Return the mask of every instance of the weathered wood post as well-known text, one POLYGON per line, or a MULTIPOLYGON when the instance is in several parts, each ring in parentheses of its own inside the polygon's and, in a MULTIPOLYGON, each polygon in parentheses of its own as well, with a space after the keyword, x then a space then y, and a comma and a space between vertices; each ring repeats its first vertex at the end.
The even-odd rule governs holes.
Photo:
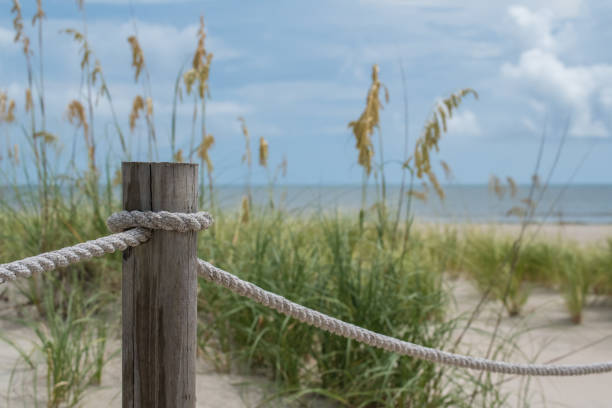
MULTIPOLYGON (((122 399, 124 408, 194 408, 196 399, 195 390, 197 266, 196 256, 197 232, 182 233, 171 231, 154 231, 152 237, 146 244, 124 251, 122 287, 122 399)), ((178 163, 146 163, 128 162, 122 164, 123 190, 123 205, 125 210, 192 212, 197 211, 197 165, 178 163)))

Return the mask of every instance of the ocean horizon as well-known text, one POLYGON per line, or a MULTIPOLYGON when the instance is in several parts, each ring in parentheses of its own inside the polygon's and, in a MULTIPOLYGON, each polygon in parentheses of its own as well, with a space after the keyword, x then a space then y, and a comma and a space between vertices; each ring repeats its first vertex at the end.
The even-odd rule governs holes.
MULTIPOLYGON (((445 193, 445 200, 440 200, 433 190, 429 191, 427 200, 412 199, 411 209, 417 221, 452 223, 520 223, 522 218, 508 213, 512 208, 519 207, 526 208, 525 199, 529 197, 530 185, 518 185, 513 197, 507 187, 503 195, 498 196, 485 184, 454 184, 443 186, 445 193)), ((612 184, 572 184, 568 185, 551 185, 546 188, 537 189, 532 196, 536 205, 533 221, 547 223, 590 224, 612 224, 612 184)), ((252 200, 256 207, 267 207, 272 197, 275 206, 295 215, 308 215, 333 212, 348 213, 358 212, 362 204, 362 186, 354 184, 336 185, 293 184, 287 185, 278 184, 272 187, 264 185, 252 185, 250 188, 252 200)), ((249 192, 246 185, 232 184, 213 185, 216 207, 231 211, 239 210, 243 197, 249 192)), ((400 194, 400 184, 387 185, 387 206, 396 212, 400 194)), ((366 210, 372 210, 372 206, 378 201, 379 194, 375 185, 368 185, 366 191, 366 210)), ((14 187, 2 186, 0 190, 5 202, 16 204, 14 187)), ((204 197, 205 207, 210 207, 209 188, 206 187, 204 197)), ((35 191, 35 186, 18 186, 20 192, 35 191)), ((120 197, 120 187, 113 187, 115 197, 120 197)), ((28 202, 32 203, 35 199, 35 194, 29 194, 28 202)), ((404 208, 409 196, 404 192, 403 204, 404 208)))
MULTIPOLYGON (((455 185, 444 185, 445 199, 440 201, 433 190, 429 192, 427 200, 412 199, 411 208, 416 220, 452 223, 461 222, 488 223, 520 223, 522 218, 507 213, 514 207, 527 208, 524 200, 529 197, 530 185, 518 185, 513 197, 508 188, 501 197, 492 192, 488 185, 476 184, 455 185)), ((536 204, 534 221, 548 223, 597 224, 612 224, 612 184, 574 184, 570 185, 553 185, 534 191, 532 199, 536 204)), ((288 211, 298 214, 310 214, 323 211, 356 212, 361 208, 362 187, 358 185, 284 185, 271 188, 264 186, 251 186, 252 201, 259 206, 266 206, 272 196, 275 204, 288 211)), ((223 208, 238 209, 243 197, 247 192, 246 186, 230 185, 221 185, 214 188, 215 204, 223 208)), ((387 185, 387 206, 397 209, 400 192, 400 185, 387 185)), ((369 185, 366 191, 366 210, 370 209, 377 201, 378 194, 375 186, 369 185)), ((406 194, 403 201, 405 206, 408 197, 406 194)))

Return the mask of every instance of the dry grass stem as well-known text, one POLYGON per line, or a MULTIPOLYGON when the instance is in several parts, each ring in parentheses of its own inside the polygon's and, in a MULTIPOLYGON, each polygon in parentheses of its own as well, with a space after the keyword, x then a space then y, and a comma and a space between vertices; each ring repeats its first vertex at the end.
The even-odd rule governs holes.
POLYGON ((247 165, 250 169, 252 161, 251 159, 250 138, 249 132, 248 130, 245 119, 243 117, 239 117, 238 120, 241 124, 241 128, 245 141, 246 144, 245 153, 242 157, 242 161, 243 163, 247 163, 247 165))

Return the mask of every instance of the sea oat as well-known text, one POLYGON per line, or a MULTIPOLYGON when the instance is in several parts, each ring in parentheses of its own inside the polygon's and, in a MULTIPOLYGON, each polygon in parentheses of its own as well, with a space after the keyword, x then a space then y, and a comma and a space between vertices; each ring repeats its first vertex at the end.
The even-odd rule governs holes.
POLYGON ((30 45, 30 40, 25 34, 23 30, 24 29, 23 18, 20 4, 18 0, 13 0, 13 6, 11 12, 15 14, 13 21, 13 25, 15 32, 14 42, 18 42, 21 41, 23 45, 23 51, 24 55, 28 56, 31 54, 30 45))
POLYGON ((88 130, 88 124, 86 118, 85 110, 82 104, 76 100, 72 100, 68 106, 67 117, 70 123, 78 127, 83 127, 86 134, 88 130))
POLYGON ((35 24, 37 20, 41 20, 47 17, 42 7, 42 0, 37 0, 37 11, 32 20, 32 25, 34 25, 35 24))
POLYGON ((144 110, 144 101, 142 97, 143 96, 138 95, 133 99, 132 109, 129 116, 129 120, 130 130, 133 132, 135 128, 137 119, 138 119, 140 115, 140 111, 144 110))
POLYGON ((249 223, 250 215, 250 211, 249 200, 247 196, 243 196, 241 204, 241 223, 243 224, 247 224, 249 223))
POLYGON ((262 137, 260 138, 259 155, 259 164, 263 167, 267 167, 268 153, 268 142, 262 137))
POLYGON ((11 123, 15 121, 14 111, 15 109, 15 101, 8 98, 8 94, 0 91, 0 122, 11 123))
POLYGON ((46 131, 39 131, 33 134, 35 139, 41 138, 45 143, 51 143, 57 140, 57 137, 51 133, 46 131))
POLYGON ((137 36, 130 36, 127 40, 130 44, 132 56, 132 65, 135 70, 135 81, 137 81, 140 75, 145 64, 143 52, 136 37, 137 36))
POLYGON ((242 157, 242 162, 245 163, 245 161, 250 169, 251 165, 251 160, 250 137, 248 129, 249 128, 247 128, 245 119, 242 117, 238 117, 238 121, 242 124, 241 125, 242 132, 245 138, 246 146, 245 153, 242 157))
POLYGON ((453 175, 452 171, 447 163, 443 160, 441 160, 440 163, 443 169, 445 176, 446 179, 448 180, 452 180, 453 176, 453 175))
MULTIPOLYGON (((432 112, 430 117, 425 124, 422 135, 417 139, 413 156, 416 173, 417 178, 421 179, 426 175, 442 200, 444 193, 435 176, 431 167, 431 156, 432 150, 439 151, 439 143, 442 133, 447 131, 447 119, 452 118, 453 112, 458 108, 464 97, 471 94, 477 99, 478 95, 472 88, 465 88, 454 93, 445 99, 439 102, 432 112)), ((410 163, 412 158, 409 158, 404 164, 404 166, 412 169, 410 163)), ((446 174, 450 174, 450 167, 443 165, 446 174)))
POLYGON ((434 188, 440 199, 444 199, 445 197, 445 193, 438 181, 436 176, 434 172, 432 171, 428 171, 427 174, 429 180, 431 184, 434 188))
MULTIPOLYGON (((78 100, 73 100, 68 106, 67 117, 70 123, 74 124, 77 128, 82 127, 85 141, 88 151, 90 159, 91 159, 90 164, 93 163, 94 151, 90 141, 89 132, 89 125, 86 118, 85 110, 82 104, 78 100)), ((42 134, 46 141, 47 136, 42 134)))
POLYGON ((527 213, 524 207, 515 206, 506 212, 506 216, 513 216, 522 217, 526 216, 527 213))
POLYGON ((213 165, 208 153, 209 149, 214 145, 215 140, 213 136, 209 134, 203 140, 198 149, 198 155, 202 161, 206 163, 209 174, 214 170, 213 165))
POLYGON ((153 115, 153 102, 151 97, 147 97, 146 100, 146 114, 148 117, 152 117, 153 115))
POLYGON ((25 110, 26 112, 30 112, 30 111, 33 107, 33 102, 31 90, 30 88, 27 88, 25 92, 25 97, 26 101, 25 110))
POLYGON ((427 193, 423 191, 419 191, 411 189, 406 193, 410 196, 422 201, 427 201, 427 193))
MULTIPOLYGON (((379 97, 379 92, 382 85, 379 79, 379 67, 375 63, 372 68, 372 82, 366 98, 366 104, 364 110, 357 121, 351 121, 348 125, 352 130, 356 140, 356 147, 358 151, 358 164, 362 166, 368 175, 372 172, 372 160, 374 153, 373 143, 371 138, 375 128, 379 126, 380 117, 379 113, 382 107, 379 97)), ((388 94, 385 87, 386 100, 388 98, 388 94)))
POLYGON ((192 61, 192 68, 183 75, 183 79, 185 84, 187 93, 190 94, 196 81, 198 82, 198 93, 201 100, 204 99, 208 90, 208 81, 213 54, 208 52, 205 48, 205 40, 206 36, 203 15, 200 18, 200 26, 197 33, 198 39, 197 46, 192 61))
POLYGON ((184 161, 183 153, 182 149, 180 149, 174 154, 173 159, 174 161, 179 163, 183 163, 184 161))
POLYGON ((517 193, 518 190, 517 185, 513 178, 509 176, 508 175, 507 180, 510 190, 510 195, 511 197, 515 197, 517 193))
POLYGON ((504 198, 505 193, 505 189, 501 183, 500 179, 496 176, 492 174, 489 180, 489 190, 493 192, 500 199, 504 198))

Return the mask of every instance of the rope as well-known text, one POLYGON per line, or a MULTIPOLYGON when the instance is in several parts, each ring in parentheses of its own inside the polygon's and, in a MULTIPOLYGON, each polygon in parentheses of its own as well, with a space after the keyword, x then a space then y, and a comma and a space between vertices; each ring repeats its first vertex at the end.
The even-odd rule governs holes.
POLYGON ((461 355, 419 345, 380 334, 340 320, 290 301, 283 297, 265 290, 232 274, 222 270, 205 261, 199 259, 200 273, 205 279, 220 285, 240 295, 248 298, 262 305, 315 327, 346 338, 352 339, 367 345, 403 355, 446 365, 498 373, 529 376, 574 376, 603 373, 612 371, 612 362, 583 365, 552 365, 530 364, 516 364, 461 355))
MULTIPOLYGON (((204 278, 276 311, 310 325, 340 336, 395 353, 446 365, 506 374, 548 376, 573 376, 612 372, 612 362, 578 365, 516 364, 461 355, 419 345, 377 333, 340 320, 290 301, 283 297, 265 290, 216 267, 205 261, 198 259, 200 273, 204 278)), ((107 222, 110 230, 117 233, 105 237, 6 264, 0 265, 0 284, 21 277, 29 277, 33 273, 41 273, 113 252, 137 246, 147 241, 151 236, 151 229, 182 232, 203 230, 211 226, 214 220, 208 213, 202 212, 193 214, 162 212, 121 211, 110 216, 107 222), (129 228, 134 228, 127 231, 119 232, 129 228)))
POLYGON ((137 228, 127 231, 114 234, 61 249, 45 253, 9 263, 0 265, 0 284, 5 282, 14 280, 18 277, 29 277, 34 273, 48 272, 58 268, 63 268, 76 263, 96 257, 100 257, 106 254, 114 252, 118 250, 122 251, 130 247, 135 247, 148 240, 151 235, 149 230, 141 228, 137 228))
POLYGON ((212 225, 213 221, 212 217, 207 212, 189 213, 175 213, 164 211, 155 212, 149 211, 122 211, 112 214, 107 220, 107 225, 112 232, 119 232, 129 228, 138 227, 157 230, 176 231, 180 232, 197 231, 208 229, 212 225))
POLYGON ((183 232, 204 230, 210 227, 213 221, 212 217, 206 212, 200 212, 191 214, 183 213, 157 212, 124 211, 111 215, 107 221, 107 225, 114 234, 76 245, 30 257, 9 263, 0 265, 0 284, 14 280, 18 277, 29 277, 34 273, 40 273, 47 272, 96 257, 100 257, 118 250, 123 251, 129 247, 135 247, 147 241, 151 236, 151 229, 183 232), (129 228, 134 228, 127 231, 121 232, 129 228))

